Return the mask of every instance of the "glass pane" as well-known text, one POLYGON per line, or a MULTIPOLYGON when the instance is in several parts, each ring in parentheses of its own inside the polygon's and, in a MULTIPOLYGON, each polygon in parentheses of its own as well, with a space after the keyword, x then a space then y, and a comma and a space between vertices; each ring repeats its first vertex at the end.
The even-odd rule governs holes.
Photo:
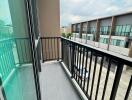
POLYGON ((116 45, 116 46, 120 46, 120 44, 121 40, 117 40, 116 45))
POLYGON ((132 26, 131 24, 130 35, 131 37, 132 35, 132 26))
POLYGON ((0 2, 0 75, 2 79, 3 87, 5 94, 6 99, 9 100, 37 100, 36 93, 36 89, 34 80, 33 65, 31 53, 31 47, 27 23, 26 16, 25 3, 24 1, 26 0, 0 0, 1 4, 0 2))
POLYGON ((119 36, 123 34, 121 34, 122 32, 122 26, 119 26, 118 34, 119 36))
POLYGON ((112 39, 112 40, 111 44, 116 46, 117 39, 116 41, 116 39, 112 39))
POLYGON ((122 36, 126 36, 125 31, 126 33, 126 25, 125 25, 123 26, 122 27, 122 36))
POLYGON ((120 43, 120 46, 123 47, 125 46, 125 41, 123 39, 120 43))

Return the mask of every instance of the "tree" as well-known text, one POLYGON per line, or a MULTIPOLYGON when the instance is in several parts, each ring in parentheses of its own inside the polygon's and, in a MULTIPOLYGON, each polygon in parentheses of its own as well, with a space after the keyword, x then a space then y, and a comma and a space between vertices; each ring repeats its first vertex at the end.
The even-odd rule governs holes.
POLYGON ((67 36, 67 38, 70 38, 74 35, 72 33, 68 33, 67 36))
POLYGON ((62 33, 63 38, 64 37, 67 37, 65 33, 62 33))

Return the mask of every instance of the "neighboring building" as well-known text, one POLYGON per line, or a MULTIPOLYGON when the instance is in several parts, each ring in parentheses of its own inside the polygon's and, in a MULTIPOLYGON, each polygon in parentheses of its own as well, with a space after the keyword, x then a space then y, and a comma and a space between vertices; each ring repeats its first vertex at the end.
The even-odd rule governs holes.
POLYGON ((69 26, 64 26, 60 28, 60 32, 63 33, 71 33, 71 27, 69 26))
POLYGON ((129 13, 125 13, 117 15, 101 18, 96 19, 82 22, 72 24, 71 28, 73 35, 76 39, 80 41, 88 44, 94 46, 104 49, 119 53, 128 56, 132 56, 131 52, 132 50, 131 51, 132 31, 132 12, 127 12, 129 13))

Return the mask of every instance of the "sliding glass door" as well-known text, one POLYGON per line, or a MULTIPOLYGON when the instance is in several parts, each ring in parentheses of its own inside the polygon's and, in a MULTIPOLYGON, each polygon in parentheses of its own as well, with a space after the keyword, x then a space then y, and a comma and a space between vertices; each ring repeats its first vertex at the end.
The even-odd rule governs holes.
POLYGON ((32 2, 29 0, 0 0, 0 78, 2 82, 2 88, 1 90, 5 100, 40 100, 40 94, 39 79, 38 72, 39 74, 40 65, 38 60, 37 59, 37 55, 35 47, 35 32, 33 27, 34 23, 34 22, 31 17, 32 12, 31 11, 32 7, 31 6, 32 2))

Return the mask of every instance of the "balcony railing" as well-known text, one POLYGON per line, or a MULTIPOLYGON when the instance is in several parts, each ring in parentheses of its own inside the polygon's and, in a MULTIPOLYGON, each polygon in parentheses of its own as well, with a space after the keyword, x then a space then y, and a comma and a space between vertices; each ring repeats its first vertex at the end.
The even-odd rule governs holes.
POLYGON ((42 57, 43 63, 44 61, 55 60, 59 60, 60 58, 60 48, 59 50, 60 44, 60 37, 42 37, 41 40, 41 45, 42 53, 42 57))
MULTIPOLYGON (((60 37, 43 37, 39 39, 41 39, 41 43, 42 59, 45 63, 45 61, 54 60, 61 60, 61 63, 64 63, 71 74, 72 75, 72 79, 74 79, 83 92, 89 100, 120 100, 120 98, 126 100, 131 100, 132 98, 131 94, 132 92, 132 88, 131 90, 132 84, 132 69, 131 71, 132 65, 132 58, 127 57, 119 54, 113 53, 112 52, 89 46, 75 41, 60 37), (124 72, 125 67, 129 67, 127 68, 129 69, 124 72), (130 68, 130 73, 126 75, 127 71, 129 71, 130 68)), ((1 58, 1 68, 0 72, 2 73, 2 80, 6 80, 3 78, 8 76, 5 73, 9 74, 13 67, 15 67, 15 64, 20 64, 27 63, 31 62, 31 54, 28 49, 32 48, 28 45, 29 41, 27 38, 14 38, 16 39, 12 39, 2 40, 1 43, 0 48, 2 48, 2 51, 0 52, 1 58), (10 58, 5 58, 9 55, 13 55, 14 52, 18 53, 18 62, 14 59, 10 58), (6 68, 2 65, 8 64, 9 62, 10 64, 9 68, 6 68), (8 63, 4 61, 6 60, 4 59, 8 59, 8 63), (13 48, 17 48, 18 49, 13 49, 13 48)), ((0 84, 1 86, 1 81, 0 84)))
POLYGON ((64 38, 54 37, 47 37, 45 38, 41 38, 42 49, 43 53, 43 59, 44 61, 51 60, 57 60, 61 59, 62 61, 66 66, 69 71, 72 75, 72 77, 77 83, 80 87, 88 99, 91 100, 95 99, 96 100, 100 99, 101 100, 113 100, 117 99, 116 100, 120 98, 120 92, 124 93, 123 94, 121 98, 127 100, 128 98, 131 99, 130 92, 131 92, 132 80, 132 75, 130 72, 129 77, 126 77, 127 80, 125 84, 127 84, 125 88, 124 86, 122 91, 122 80, 124 83, 124 78, 121 77, 124 76, 124 69, 126 66, 130 68, 132 68, 132 59, 118 54, 107 51, 97 48, 92 47, 75 41, 64 38), (57 41, 56 42, 55 46, 53 41, 57 41))

